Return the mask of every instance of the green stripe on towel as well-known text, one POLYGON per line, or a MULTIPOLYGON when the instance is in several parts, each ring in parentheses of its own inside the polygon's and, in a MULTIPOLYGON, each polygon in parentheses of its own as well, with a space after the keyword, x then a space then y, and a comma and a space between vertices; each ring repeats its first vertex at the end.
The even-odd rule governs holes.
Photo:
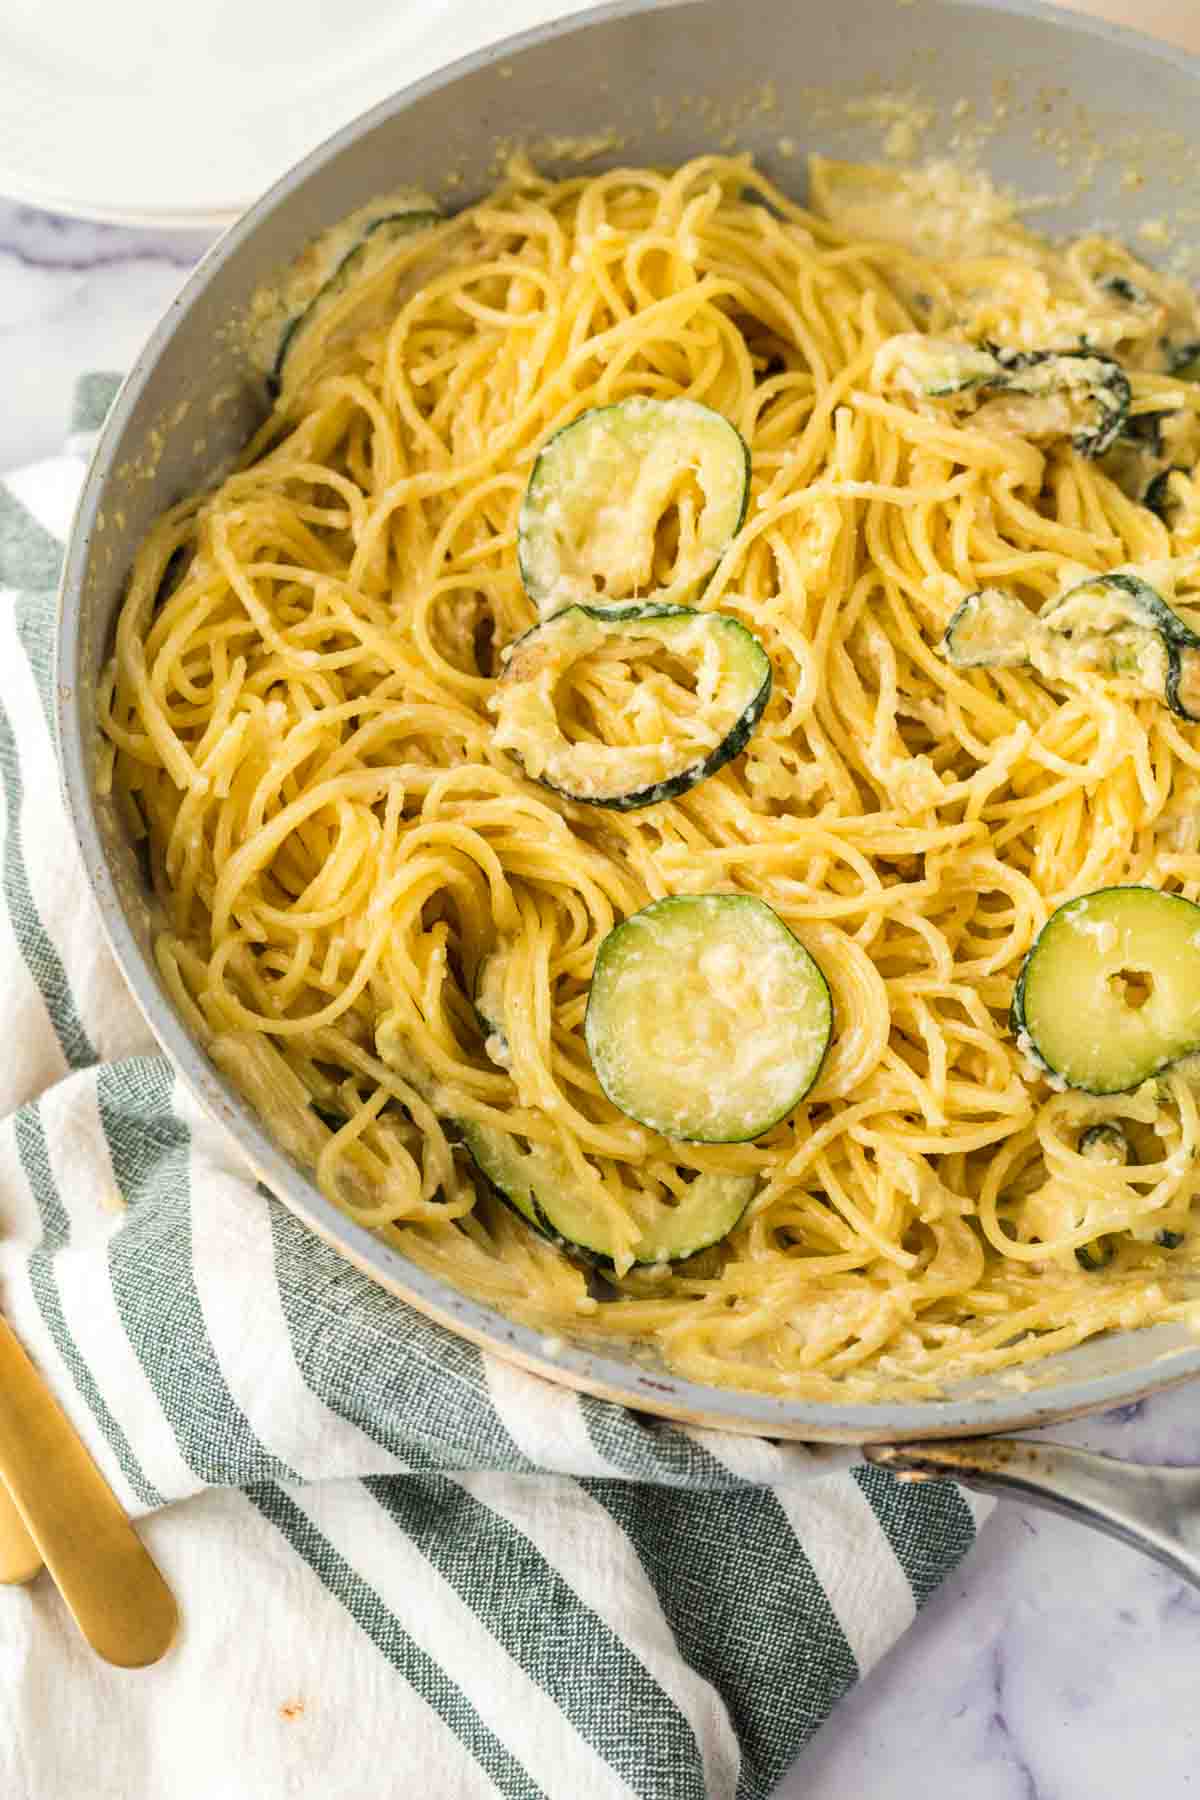
POLYGON ((100 1067, 97 1076, 97 1101, 116 1182, 130 1210, 125 1226, 109 1245, 109 1274, 124 1328, 175 1435, 181 1455, 203 1483, 239 1486, 268 1479, 295 1480, 295 1472, 263 1447, 230 1391, 211 1345, 192 1274, 192 1211, 188 1177, 189 1129, 172 1111, 173 1074, 164 1059, 139 1058, 100 1067))
POLYGON ((918 1485, 901 1482, 887 1472, 866 1464, 851 1473, 865 1494, 912 1587, 917 1608, 922 1607, 948 1571, 970 1548, 976 1535, 972 1513, 953 1484, 941 1481, 918 1485))
POLYGON ((1 482, 0 485, 0 587, 43 590, 56 588, 63 559, 63 547, 1 482))
POLYGON ((554 1701, 579 1734, 645 1800, 705 1800, 698 1748, 690 1726, 672 1701, 621 1640, 579 1598, 524 1534, 449 1478, 367 1478, 365 1486, 522 1669, 554 1701), (643 1724, 637 1743, 631 1742, 627 1714, 635 1708, 643 1724))
POLYGON ((40 917, 31 892, 23 851, 21 812, 24 794, 19 754, 7 713, 0 704, 0 779, 3 783, 7 820, 3 851, 2 888, 13 931, 32 980, 40 992, 65 1059, 72 1068, 88 1067, 97 1061, 90 1039, 78 1014, 63 963, 40 917))
POLYGON ((735 1497, 716 1492, 685 1493, 628 1482, 588 1479, 581 1484, 625 1530, 647 1572, 685 1661, 723 1696, 741 1747, 743 1760, 737 1800, 765 1800, 800 1748, 857 1678, 857 1665, 825 1594, 777 1501, 767 1489, 744 1490, 735 1497))
MULTIPOLYGON (((507 1800, 559 1800, 559 1796, 546 1796, 513 1755, 498 1740, 444 1668, 426 1654, 413 1640, 380 1598, 277 1484, 270 1482, 249 1484, 246 1496, 307 1564, 380 1652, 454 1733, 507 1800)), ((384 1776, 363 1781, 369 1792, 384 1776)), ((424 1788, 428 1800, 440 1798, 424 1788)))
POLYGON ((55 1184, 40 1113, 35 1105, 22 1108, 13 1119, 18 1155, 41 1219, 44 1243, 28 1257, 30 1285, 46 1328, 83 1401, 87 1405, 129 1485, 147 1509, 164 1505, 166 1497, 149 1481, 124 1432, 111 1411, 90 1370, 81 1355, 66 1322, 54 1272, 54 1253, 70 1240, 70 1222, 55 1184))
POLYGON ((514 1445, 489 1399, 479 1350, 401 1305, 270 1197, 276 1273, 293 1354, 311 1389, 329 1408, 418 1471, 487 1467, 533 1472, 533 1466, 514 1445), (416 1414, 410 1402, 415 1385, 422 1393, 422 1406, 416 1414))

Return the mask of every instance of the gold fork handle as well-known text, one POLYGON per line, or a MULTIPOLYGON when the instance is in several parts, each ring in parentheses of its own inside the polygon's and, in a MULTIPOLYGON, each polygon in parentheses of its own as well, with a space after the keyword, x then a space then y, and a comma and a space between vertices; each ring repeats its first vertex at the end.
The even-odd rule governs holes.
POLYGON ((23 1523, 86 1640, 103 1659, 120 1666, 141 1667, 158 1660, 167 1650, 177 1630, 177 1609, 169 1588, 83 1445, 5 1321, 0 1318, 0 1472, 23 1523))
POLYGON ((43 1559, 25 1527, 4 1483, 0 1480, 0 1585, 18 1585, 31 1581, 43 1566, 43 1559))

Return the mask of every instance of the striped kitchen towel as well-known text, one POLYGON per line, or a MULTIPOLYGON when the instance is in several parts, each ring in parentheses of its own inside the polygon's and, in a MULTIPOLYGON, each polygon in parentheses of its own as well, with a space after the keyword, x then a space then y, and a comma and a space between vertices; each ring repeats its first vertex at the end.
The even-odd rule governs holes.
POLYGON ((9 1800, 280 1800, 285 1796, 535 1800, 749 1800, 767 1794, 843 1692, 881 1655, 972 1542, 979 1513, 950 1485, 907 1488, 845 1456, 673 1427, 547 1385, 459 1341, 373 1286, 254 1184, 224 1134, 199 1113, 150 1038, 105 948, 59 798, 49 701, 56 569, 90 439, 116 384, 89 377, 67 454, 0 483, 0 766, 4 787, 0 937, 0 1303, 163 1565, 183 1607, 182 1639, 159 1667, 131 1676, 100 1665, 80 1645, 49 1582, 0 1593, 0 1792, 9 1800))

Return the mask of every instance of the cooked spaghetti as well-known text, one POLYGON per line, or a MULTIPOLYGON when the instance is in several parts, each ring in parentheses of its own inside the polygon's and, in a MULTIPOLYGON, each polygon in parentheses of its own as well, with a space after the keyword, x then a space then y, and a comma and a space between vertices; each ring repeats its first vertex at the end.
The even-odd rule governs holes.
MULTIPOLYGON (((689 1377, 822 1400, 936 1393, 961 1378, 1011 1372, 1106 1329, 1192 1318, 1200 1114, 1185 1060, 1118 1092, 1082 1092, 1042 1065, 1008 1015, 1024 957, 1061 903, 1117 885, 1200 899, 1200 731, 1156 690, 1149 662, 954 656, 950 625, 968 597, 999 591, 1028 615, 1117 569, 1152 587, 1187 647, 1189 606, 1200 607, 1200 506, 1195 489, 1200 325, 1190 291, 1099 237, 1050 248, 994 192, 943 167, 911 175, 816 161, 806 212, 740 158, 705 156, 674 172, 632 168, 552 182, 520 162, 487 200, 443 221, 423 211, 401 229, 327 238, 262 312, 279 386, 272 412, 233 473, 165 514, 139 552, 100 697, 113 797, 143 847, 164 920, 156 947, 161 976, 197 1037, 332 1200, 427 1269, 549 1334, 647 1346, 689 1377), (572 421, 631 400, 695 403, 737 430, 750 452, 748 509, 706 561, 707 493, 692 467, 656 490, 649 540, 615 587, 593 582, 594 610, 668 597, 738 622, 770 658, 769 698, 744 744, 681 791, 622 807, 536 779, 501 729, 510 646, 556 610, 531 598, 518 544, 535 458, 572 421), (830 1045, 814 1082, 787 1114, 744 1141, 668 1136, 612 1104, 585 1042, 585 1013, 601 941, 650 902, 689 894, 754 896, 808 952, 833 996, 830 1045), (579 1255, 505 1203, 463 1148, 473 1129, 502 1137, 571 1189, 574 1214, 595 1218, 607 1257, 579 1255), (637 1256, 705 1178, 743 1195, 730 1230, 698 1254, 637 1256), (477 1013, 482 966, 496 951, 494 1004, 477 1013)), ((599 628, 543 693, 566 763, 667 767, 664 740, 711 754, 706 682, 631 615, 628 637, 599 628)))

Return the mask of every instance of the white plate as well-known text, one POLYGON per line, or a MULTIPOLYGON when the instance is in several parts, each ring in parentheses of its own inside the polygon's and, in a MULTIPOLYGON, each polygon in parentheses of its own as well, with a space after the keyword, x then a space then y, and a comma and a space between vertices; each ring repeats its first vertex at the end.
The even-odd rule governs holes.
MULTIPOLYGON (((582 10, 589 0, 320 0, 0 0, 0 193, 50 209, 133 225, 219 226, 228 222, 303 154, 366 107, 460 55, 546 19, 582 10)), ((1195 0, 1060 0, 1070 7, 1143 29, 1200 51, 1200 11, 1195 0)))
POLYGON ((581 10, 587 0, 316 0, 4 0, 0 10, 0 84, 4 114, 0 140, 0 193, 50 209, 129 224, 213 226, 226 223, 308 150, 364 109, 454 58, 549 17, 581 10))

